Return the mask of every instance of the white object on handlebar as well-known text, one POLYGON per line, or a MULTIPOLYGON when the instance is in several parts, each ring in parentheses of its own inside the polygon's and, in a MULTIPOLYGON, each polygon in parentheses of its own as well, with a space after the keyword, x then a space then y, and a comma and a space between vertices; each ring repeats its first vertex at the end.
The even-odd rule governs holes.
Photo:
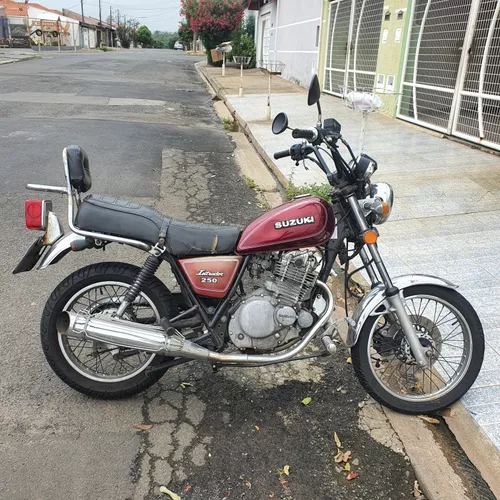
POLYGON ((350 107, 357 111, 364 112, 371 112, 376 110, 380 108, 382 104, 381 98, 375 94, 366 92, 351 91, 344 96, 345 100, 349 107, 350 107))

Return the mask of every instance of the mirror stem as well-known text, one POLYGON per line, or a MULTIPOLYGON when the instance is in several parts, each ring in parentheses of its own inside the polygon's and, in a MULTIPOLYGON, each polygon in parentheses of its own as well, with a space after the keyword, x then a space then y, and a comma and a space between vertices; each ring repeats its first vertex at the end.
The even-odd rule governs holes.
POLYGON ((318 100, 317 104, 318 112, 318 121, 317 125, 320 129, 321 128, 323 123, 322 120, 322 112, 320 103, 318 100))

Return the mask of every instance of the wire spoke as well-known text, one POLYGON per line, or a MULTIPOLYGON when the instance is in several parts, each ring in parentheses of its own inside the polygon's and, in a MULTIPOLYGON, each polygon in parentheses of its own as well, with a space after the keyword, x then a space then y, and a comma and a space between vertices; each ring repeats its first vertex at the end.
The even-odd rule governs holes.
POLYGON ((423 345, 431 347, 434 354, 427 368, 422 370, 414 360, 406 338, 401 332, 400 322, 389 315, 380 318, 372 330, 370 347, 374 352, 369 353, 370 364, 374 373, 386 389, 404 399, 425 399, 432 395, 445 393, 464 375, 467 357, 470 356, 469 339, 471 335, 470 328, 463 321, 454 306, 438 296, 424 294, 404 297, 405 308, 423 345), (405 394, 399 394, 395 386, 395 380, 397 386, 402 386, 411 392, 400 391, 405 394), (418 381, 422 382, 422 387, 419 386, 418 381), (414 390, 419 388, 419 394, 414 390), (383 342, 387 338, 387 345, 383 342))

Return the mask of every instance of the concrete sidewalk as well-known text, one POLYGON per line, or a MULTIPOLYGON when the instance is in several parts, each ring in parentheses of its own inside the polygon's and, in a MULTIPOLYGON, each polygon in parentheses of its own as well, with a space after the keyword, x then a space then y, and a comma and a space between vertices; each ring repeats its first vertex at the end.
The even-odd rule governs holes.
MULTIPOLYGON (((499 450, 500 446, 500 158, 498 154, 485 152, 468 145, 445 139, 440 135, 377 113, 369 117, 364 150, 378 161, 379 168, 373 180, 389 182, 395 190, 396 201, 390 222, 381 227, 381 252, 392 275, 412 273, 436 274, 457 283, 461 291, 475 307, 482 321, 487 342, 483 369, 473 387, 462 401, 478 427, 478 436, 491 441, 499 450)), ((288 132, 276 137, 272 134, 270 121, 264 121, 268 79, 260 70, 247 70, 244 77, 244 97, 238 97, 239 70, 226 67, 226 77, 220 77, 221 68, 203 67, 205 74, 215 89, 224 99, 281 182, 301 185, 326 182, 325 175, 312 164, 309 171, 296 166, 288 159, 273 161, 272 153, 288 148, 294 141, 288 132)), ((305 90, 278 77, 273 77, 272 116, 283 110, 287 113, 291 127, 311 127, 317 120, 316 108, 307 106, 305 90)), ((360 114, 344 107, 340 99, 327 95, 322 95, 323 117, 336 117, 343 126, 342 132, 357 154, 361 122, 360 114)))
POLYGON ((20 49, 0 48, 0 65, 38 58, 39 57, 38 53, 30 49, 20 49))

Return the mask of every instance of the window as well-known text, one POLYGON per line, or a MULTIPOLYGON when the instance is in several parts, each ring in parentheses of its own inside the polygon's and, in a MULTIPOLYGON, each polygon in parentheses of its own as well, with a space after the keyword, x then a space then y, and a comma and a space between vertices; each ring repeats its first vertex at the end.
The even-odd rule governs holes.
POLYGON ((383 91, 384 89, 385 75, 381 74, 378 74, 377 76, 376 89, 378 91, 383 91))
POLYGON ((389 21, 390 19, 391 14, 390 11, 386 11, 384 15, 384 19, 385 21, 389 21))
POLYGON ((318 24, 316 31, 316 38, 315 47, 318 47, 319 45, 320 31, 320 27, 318 24))
POLYGON ((401 38, 402 30, 401 28, 397 28, 395 32, 395 40, 394 38, 395 43, 399 43, 401 42, 401 38))
POLYGON ((387 80, 386 90, 388 93, 392 93, 394 92, 395 76, 391 75, 388 75, 387 80))
POLYGON ((382 38, 382 43, 387 43, 388 37, 388 31, 389 31, 388 29, 384 29, 383 31, 382 38))
POLYGON ((399 10, 397 14, 397 18, 398 20, 402 20, 404 15, 404 11, 403 10, 399 10))

